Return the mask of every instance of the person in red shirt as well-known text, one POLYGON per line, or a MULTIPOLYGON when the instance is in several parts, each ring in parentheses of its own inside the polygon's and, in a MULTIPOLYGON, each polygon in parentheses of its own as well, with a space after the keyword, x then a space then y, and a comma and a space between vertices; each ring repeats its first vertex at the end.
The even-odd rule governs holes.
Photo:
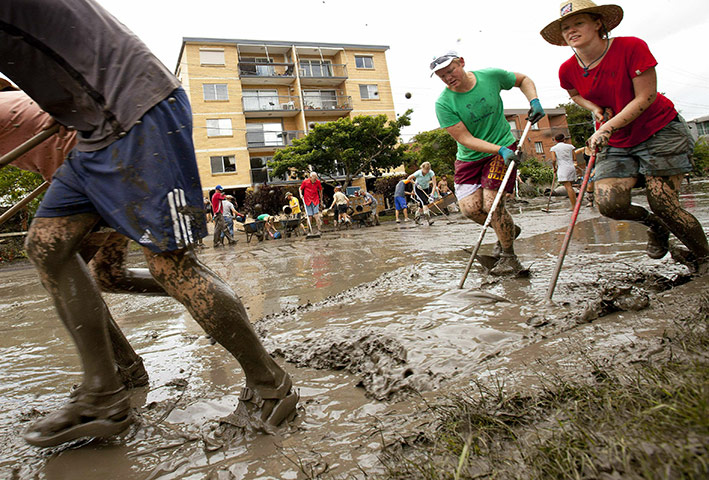
POLYGON ((308 178, 304 180, 299 188, 301 198, 305 206, 306 214, 310 217, 314 218, 319 234, 321 229, 322 223, 319 207, 322 203, 323 193, 322 185, 318 177, 316 172, 311 172, 308 178))
POLYGON ((598 153, 595 171, 595 196, 600 212, 605 216, 618 220, 635 220, 649 227, 647 253, 653 259, 663 258, 669 249, 669 233, 673 233, 690 251, 693 257, 691 264, 700 274, 709 270, 709 245, 701 225, 696 218, 682 207, 679 200, 679 188, 684 174, 692 170, 691 158, 693 141, 686 124, 669 99, 657 92, 656 61, 645 42, 637 37, 610 37, 609 32, 623 19, 623 10, 617 5, 598 5, 588 0, 566 0, 561 3, 560 17, 548 25, 540 32, 543 38, 554 45, 569 45, 575 54, 561 65, 559 72, 560 82, 575 103, 593 113, 600 127, 588 141, 590 148, 598 153), (647 196, 651 211, 631 202, 631 191, 640 176, 645 176, 647 196))
POLYGON ((214 222, 213 247, 215 248, 223 246, 223 239, 226 238, 229 245, 236 243, 230 233, 224 219, 224 215, 222 201, 228 199, 222 192, 223 189, 221 185, 216 185, 214 193, 211 198, 214 222))

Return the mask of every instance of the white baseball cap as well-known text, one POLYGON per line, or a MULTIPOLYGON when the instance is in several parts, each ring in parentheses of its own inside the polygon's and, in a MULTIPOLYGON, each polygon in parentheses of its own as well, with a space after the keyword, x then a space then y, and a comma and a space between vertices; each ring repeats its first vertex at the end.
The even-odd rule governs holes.
POLYGON ((454 60, 460 57, 457 52, 451 50, 442 55, 434 58, 434 59, 430 64, 431 74, 431 78, 435 73, 435 72, 446 67, 454 60))

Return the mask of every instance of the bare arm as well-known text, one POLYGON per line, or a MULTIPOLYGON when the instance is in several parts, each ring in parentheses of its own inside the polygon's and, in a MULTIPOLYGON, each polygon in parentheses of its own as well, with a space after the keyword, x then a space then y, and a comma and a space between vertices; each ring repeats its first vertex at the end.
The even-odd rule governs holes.
POLYGON ((581 96, 577 90, 573 89, 567 91, 572 101, 581 107, 593 113, 597 122, 603 121, 603 108, 586 99, 581 96))
POLYGON ((446 128, 448 132, 457 142, 470 149, 476 151, 491 154, 497 154, 501 146, 477 138, 472 135, 462 121, 454 125, 446 128))
POLYGON ((515 83, 515 87, 518 87, 526 97, 528 101, 530 101, 538 97, 535 85, 531 78, 522 73, 514 72, 516 79, 515 83))

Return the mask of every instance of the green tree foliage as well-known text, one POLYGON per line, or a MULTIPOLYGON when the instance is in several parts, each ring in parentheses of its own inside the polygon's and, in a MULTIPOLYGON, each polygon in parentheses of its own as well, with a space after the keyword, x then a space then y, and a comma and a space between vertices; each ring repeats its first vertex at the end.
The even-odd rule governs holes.
POLYGON ((351 184, 352 179, 362 174, 379 175, 404 163, 406 148, 398 142, 401 128, 410 125, 411 109, 394 121, 389 121, 385 115, 372 116, 363 115, 352 118, 342 118, 336 121, 316 125, 304 138, 295 140, 291 146, 278 151, 269 165, 273 170, 272 175, 276 177, 286 175, 292 170, 304 177, 310 170, 310 166, 325 180, 335 181, 335 177, 344 174, 346 186, 351 184))
POLYGON ((709 144, 704 137, 696 142, 693 153, 693 161, 694 167, 692 173, 695 176, 703 177, 709 173, 709 144))
POLYGON ((530 178, 532 184, 539 185, 551 184, 553 179, 553 169, 540 161, 535 157, 529 157, 524 160, 519 169, 519 174, 521 178, 525 182, 530 178))
POLYGON ((430 162, 433 170, 438 178, 443 174, 451 176, 454 174, 454 165, 457 153, 457 143, 445 129, 437 129, 435 130, 419 133, 413 137, 413 143, 409 145, 409 150, 410 170, 414 171, 425 161, 430 162))
MULTIPOLYGON (((0 205, 12 206, 31 192, 43 183, 43 179, 39 174, 22 170, 10 165, 4 168, 0 169, 0 205)), ((42 194, 27 205, 26 215, 32 216, 37 209, 43 195, 42 194)))
POLYGON ((578 148, 582 147, 586 144, 586 140, 594 133, 594 129, 591 112, 582 108, 573 102, 561 104, 557 108, 564 108, 567 116, 567 123, 569 126, 570 135, 574 146, 578 148))

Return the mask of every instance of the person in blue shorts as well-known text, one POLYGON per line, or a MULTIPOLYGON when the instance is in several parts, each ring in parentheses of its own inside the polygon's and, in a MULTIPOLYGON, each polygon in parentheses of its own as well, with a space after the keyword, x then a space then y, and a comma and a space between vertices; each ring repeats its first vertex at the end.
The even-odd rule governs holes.
POLYGON ((404 221, 407 222, 409 221, 408 214, 408 206, 406 196, 409 192, 406 192, 406 184, 410 182, 407 180, 400 180, 397 184, 395 188, 394 196, 395 208, 395 215, 396 223, 400 223, 399 212, 402 211, 405 219, 404 221))
POLYGON ((245 308, 229 286, 198 260, 193 250, 197 240, 207 234, 200 183, 192 140, 191 109, 186 95, 175 78, 134 34, 93 0, 7 0, 0 3, 0 62, 3 74, 12 80, 60 124, 77 130, 77 144, 56 173, 29 230, 25 247, 79 352, 84 375, 81 385, 70 393, 69 403, 32 424, 23 436, 28 443, 45 448, 83 437, 109 437, 120 432, 133 422, 129 395, 118 374, 108 332, 109 312, 96 283, 78 252, 83 240, 101 222, 141 244, 151 274, 165 291, 186 306, 194 319, 238 360, 247 378, 237 409, 239 418, 266 430, 295 415, 298 399, 288 375, 268 354, 250 323, 245 308))

